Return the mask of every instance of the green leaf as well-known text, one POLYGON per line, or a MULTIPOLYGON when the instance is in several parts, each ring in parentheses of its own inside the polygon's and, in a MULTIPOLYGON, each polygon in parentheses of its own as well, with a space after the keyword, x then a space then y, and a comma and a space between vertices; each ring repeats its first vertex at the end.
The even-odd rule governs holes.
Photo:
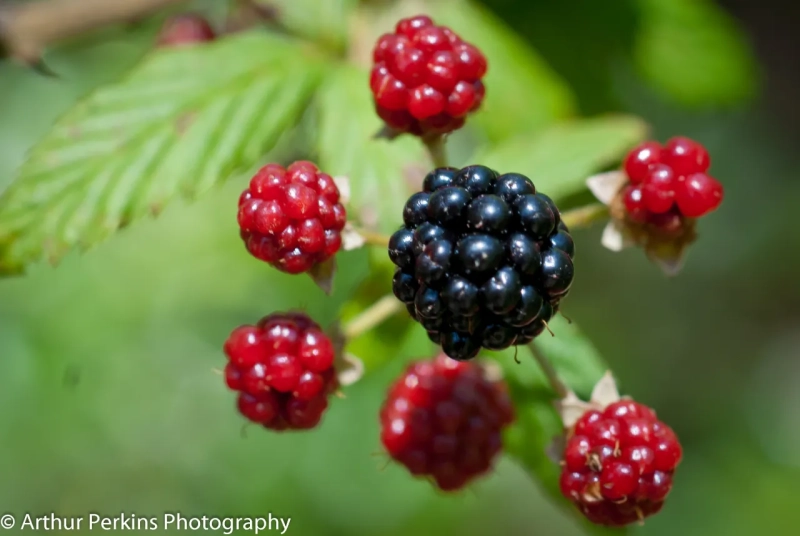
POLYGON ((448 26, 481 49, 488 59, 489 67, 484 81, 487 89, 486 96, 480 112, 476 113, 469 121, 483 127, 491 140, 501 140, 515 134, 532 132, 555 121, 572 115, 575 107, 574 98, 568 86, 544 61, 540 56, 498 18, 485 8, 474 2, 451 0, 431 4, 429 10, 437 22, 448 26))
POLYGON ((0 274, 23 272, 26 266, 45 257, 55 263, 76 245, 85 250, 136 219, 150 213, 158 213, 176 196, 193 197, 205 192, 238 171, 256 163, 299 118, 319 80, 322 64, 296 43, 257 32, 224 39, 209 45, 177 50, 162 50, 150 56, 123 81, 100 89, 72 109, 32 151, 13 184, 0 196, 0 274))
POLYGON ((641 25, 634 49, 635 62, 639 71, 657 90, 678 103, 689 106, 712 106, 736 104, 753 96, 757 88, 757 68, 755 59, 743 31, 733 19, 714 3, 707 0, 637 0, 641 11, 641 25))
POLYGON ((538 134, 517 136, 485 150, 474 157, 472 162, 490 166, 501 172, 519 172, 529 177, 540 190, 558 201, 586 190, 585 179, 597 171, 620 162, 626 152, 647 135, 648 127, 642 120, 629 116, 610 116, 584 120, 577 120, 556 125, 538 134))
POLYGON ((118 79, 138 63, 146 52, 150 50, 161 20, 148 19, 135 25, 127 25, 90 33, 48 49, 44 58, 48 67, 58 74, 58 78, 46 77, 24 66, 11 62, 0 63, 0 88, 3 123, 0 129, 0 194, 9 185, 30 148, 49 131, 53 123, 80 98, 97 87, 118 79))
MULTIPOLYGON (((502 368, 517 414, 517 420, 507 431, 504 438, 504 450, 526 469, 528 473, 538 481, 556 503, 579 515, 559 491, 560 467, 549 455, 557 438, 563 434, 562 422, 554 406, 556 394, 525 346, 496 353, 497 361, 502 368), (515 361, 515 355, 520 363, 515 361)), ((550 324, 554 337, 545 332, 536 339, 536 344, 553 365, 562 381, 582 397, 588 398, 594 385, 608 369, 601 356, 575 325, 568 322, 561 316, 556 316, 550 324)), ((604 530, 586 523, 586 528, 594 534, 604 534, 604 530)))
POLYGON ((349 19, 358 4, 358 0, 256 0, 267 8, 274 8, 281 23, 295 32, 331 49, 338 52, 343 52, 347 43, 349 19))
POLYGON ((391 141, 374 137, 382 127, 382 123, 375 113, 369 91, 367 72, 347 64, 330 76, 321 89, 318 150, 320 167, 332 175, 343 175, 349 177, 352 194, 350 204, 351 215, 356 221, 378 224, 383 232, 394 232, 402 222, 402 208, 411 191, 410 179, 425 172, 418 166, 427 163, 423 146, 418 139, 410 136, 401 136, 391 141))

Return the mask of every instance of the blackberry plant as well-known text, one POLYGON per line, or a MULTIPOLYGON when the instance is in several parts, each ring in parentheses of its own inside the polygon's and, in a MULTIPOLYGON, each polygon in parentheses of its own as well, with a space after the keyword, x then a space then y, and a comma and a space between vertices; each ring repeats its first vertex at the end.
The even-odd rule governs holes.
MULTIPOLYGON (((254 324, 249 309, 219 345, 227 360, 221 372, 242 417, 270 432, 312 430, 325 425, 323 417, 347 400, 348 386, 388 363, 402 361, 403 370, 374 414, 381 427, 380 441, 390 458, 445 492, 459 490, 490 471, 502 451, 512 457, 563 506, 576 509, 594 525, 621 526, 640 521, 662 509, 683 453, 675 432, 647 406, 620 395, 603 359, 572 321, 562 316, 577 272, 575 230, 606 220, 604 236, 579 235, 616 251, 635 244, 670 274, 678 273, 689 245, 698 238, 698 221, 720 208, 724 187, 709 174, 711 159, 702 143, 678 136, 663 144, 647 140, 648 127, 642 119, 623 115, 573 119, 573 96, 563 82, 514 33, 471 0, 431 2, 429 13, 413 13, 411 2, 337 2, 332 14, 320 15, 309 0, 299 0, 268 10, 258 1, 214 24, 194 13, 170 18, 152 38, 152 48, 124 78, 98 87, 58 121, 50 133, 31 150, 12 183, 0 195, 0 274, 17 276, 44 259, 55 265, 74 249, 90 249, 139 218, 159 214, 172 199, 224 194, 216 187, 227 180, 237 181, 239 198, 230 200, 230 241, 240 241, 264 269, 262 290, 312 279, 330 296, 319 294, 320 308, 299 302, 294 312, 277 312, 264 294, 262 319, 254 324), (310 310, 338 309, 335 321, 325 322, 310 310), (342 290, 332 285, 343 274, 358 283, 342 290)), ((35 64, 16 43, 5 43, 14 57, 35 64)))

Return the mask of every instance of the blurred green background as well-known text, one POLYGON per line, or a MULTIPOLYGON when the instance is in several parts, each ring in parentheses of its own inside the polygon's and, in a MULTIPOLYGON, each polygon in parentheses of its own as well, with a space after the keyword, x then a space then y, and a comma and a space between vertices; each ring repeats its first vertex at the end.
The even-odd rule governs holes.
MULTIPOLYGON (((191 204, 175 202, 157 219, 140 222, 85 255, 71 254, 57 269, 36 266, 26 277, 0 281, 0 430, 0 511, 71 515, 133 513, 142 516, 177 510, 185 515, 291 515, 290 533, 313 535, 500 534, 581 535, 576 518, 551 503, 516 464, 504 458, 493 475, 458 496, 440 495, 379 455, 377 409, 386 386, 404 365, 400 359, 369 375, 333 404, 320 430, 308 434, 274 435, 249 427, 244 435, 233 397, 212 370, 223 362, 221 344, 231 328, 281 308, 304 307, 322 322, 332 322, 367 270, 366 252, 343 253, 335 295, 328 299, 306 279, 281 275, 252 260, 242 248, 230 210, 247 179, 243 174, 191 204)), ((576 232, 578 275, 565 310, 596 344, 629 394, 654 407, 680 436, 686 453, 665 510, 632 531, 645 535, 704 535, 797 534, 800 490, 800 228, 795 224, 800 191, 798 72, 798 8, 780 0, 719 3, 659 0, 570 1, 486 0, 485 4, 522 36, 572 89, 578 113, 632 112, 648 120, 659 140, 681 133, 705 143, 713 158, 712 172, 726 185, 726 200, 719 211, 701 222, 701 235, 680 278, 668 280, 636 250, 614 255, 599 246, 600 227, 576 232)), ((160 22, 156 19, 102 30, 49 51, 47 61, 61 78, 45 78, 12 63, 0 64, 0 190, 7 186, 29 149, 64 111, 94 87, 117 78, 149 49, 160 22)), ((194 2, 218 22, 224 13, 222 2, 194 2)), ((270 157, 285 159, 303 155, 288 141, 270 157)))

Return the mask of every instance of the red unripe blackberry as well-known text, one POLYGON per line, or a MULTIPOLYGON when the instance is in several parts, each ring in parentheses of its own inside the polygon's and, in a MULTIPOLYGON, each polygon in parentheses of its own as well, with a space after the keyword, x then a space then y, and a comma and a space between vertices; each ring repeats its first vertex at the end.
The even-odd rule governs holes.
POLYGON ((489 379, 481 366, 473 362, 458 362, 441 354, 433 359, 411 363, 390 389, 380 413, 382 443, 392 458, 405 466, 413 475, 430 477, 441 490, 452 491, 462 488, 475 478, 489 471, 502 446, 502 430, 514 421, 514 411, 503 381, 489 379))
POLYGON ((623 168, 629 182, 620 193, 629 220, 638 224, 646 224, 665 233, 671 228, 681 229, 680 218, 698 218, 718 208, 723 196, 723 189, 720 183, 705 173, 711 164, 708 152, 701 144, 684 137, 677 137, 669 140, 663 147, 658 142, 648 141, 634 148, 624 159, 623 168))
POLYGON ((487 60, 478 48, 463 40, 449 28, 438 26, 427 16, 422 15, 398 21, 394 33, 381 35, 373 51, 373 66, 369 82, 378 114, 388 126, 397 131, 423 136, 444 134, 461 128, 467 115, 479 108, 485 95, 485 87, 481 81, 487 71, 487 60))
POLYGON ((225 368, 225 382, 230 389, 239 392, 238 407, 241 414, 249 420, 274 430, 301 429, 313 428, 319 423, 328 403, 328 396, 338 388, 338 382, 334 367, 334 348, 330 339, 313 320, 301 313, 276 313, 263 318, 254 326, 241 326, 231 333, 224 346, 224 351, 229 360, 225 368))
POLYGON ((248 189, 241 194, 239 201, 238 221, 242 239, 251 254, 284 272, 294 274, 306 272, 315 266, 328 260, 340 249, 342 243, 341 232, 346 222, 346 210, 340 202, 339 189, 330 175, 320 172, 313 163, 300 161, 292 164, 286 169, 277 164, 269 164, 260 169, 251 179, 248 189))
POLYGON ((562 494, 574 503, 588 519, 597 524, 612 526, 623 526, 643 519, 659 511, 671 488, 673 474, 682 457, 682 449, 673 431, 657 418, 653 410, 630 399, 622 399, 607 406, 601 411, 587 410, 567 433, 568 438, 563 455, 560 485, 562 494))
POLYGON ((211 41, 216 38, 216 34, 206 18, 198 14, 186 13, 169 18, 162 27, 157 39, 157 43, 159 47, 173 47, 182 46, 211 41))

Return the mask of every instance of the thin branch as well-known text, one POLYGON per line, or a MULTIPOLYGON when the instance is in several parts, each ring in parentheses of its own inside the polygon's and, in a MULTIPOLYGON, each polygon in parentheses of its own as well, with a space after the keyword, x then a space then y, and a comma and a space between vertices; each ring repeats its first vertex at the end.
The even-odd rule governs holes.
POLYGON ((569 390, 561 380, 552 364, 550 362, 535 343, 529 343, 528 347, 533 357, 536 361, 545 375, 551 387, 557 394, 562 399, 567 396, 569 390))
POLYGON ((434 137, 425 139, 424 142, 432 161, 433 165, 437 168, 448 167, 445 145, 445 137, 441 135, 434 137))
POLYGON ((10 57, 30 65, 39 64, 43 50, 49 45, 64 39, 76 36, 88 31, 116 23, 136 20, 166 7, 179 4, 187 0, 40 0, 40 1, 0 6, 0 41, 10 57))
POLYGON ((375 327, 401 310, 404 305, 394 295, 390 294, 385 296, 358 315, 345 325, 342 329, 342 333, 346 339, 353 339, 375 327))
POLYGON ((596 222, 608 218, 609 213, 608 209, 605 205, 597 203, 575 209, 569 210, 561 214, 562 221, 571 229, 575 228, 586 227, 596 222))
POLYGON ((363 229, 358 229, 354 230, 364 239, 364 244, 382 247, 388 247, 390 237, 386 235, 380 233, 367 230, 363 229))

